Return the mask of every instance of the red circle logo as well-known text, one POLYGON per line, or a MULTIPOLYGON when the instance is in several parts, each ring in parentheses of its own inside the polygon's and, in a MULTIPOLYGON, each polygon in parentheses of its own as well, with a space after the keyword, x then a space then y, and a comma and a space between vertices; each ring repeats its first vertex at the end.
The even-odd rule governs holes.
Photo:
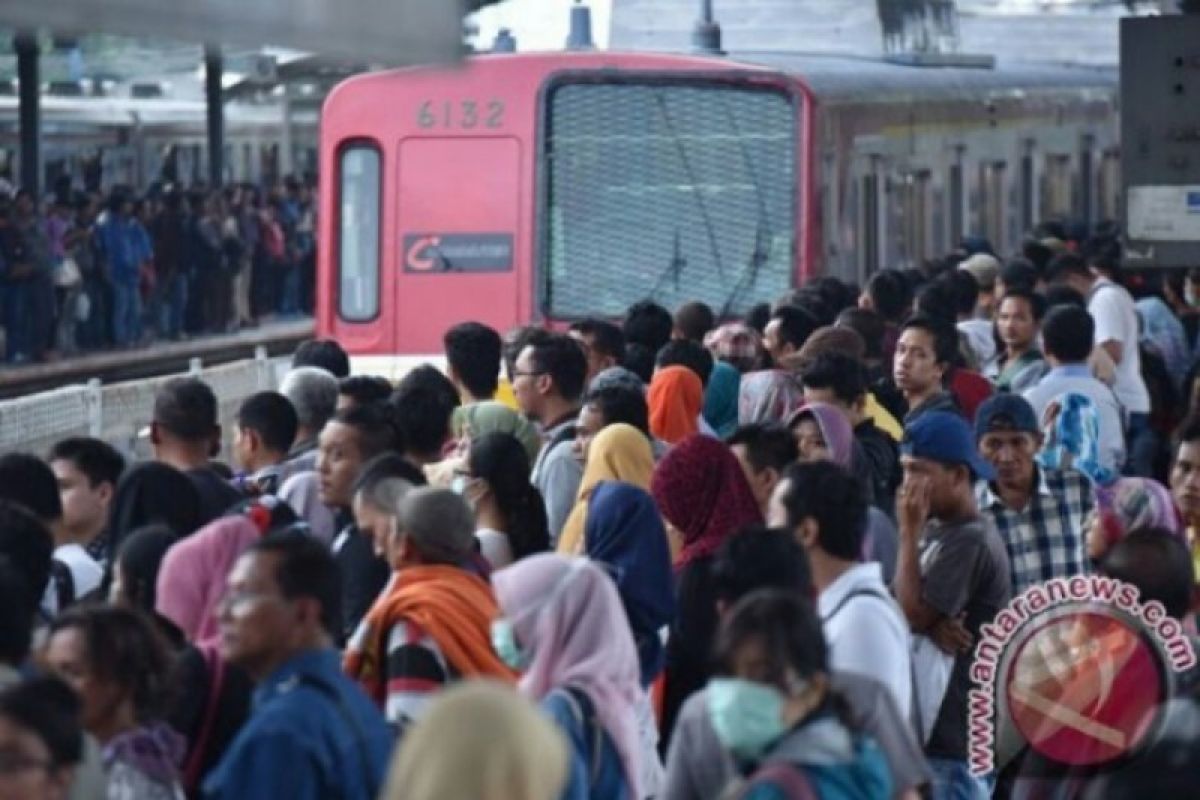
POLYGON ((1084 610, 1055 618, 1036 628, 1021 644, 1009 666, 1004 685, 1011 719, 1023 738, 1040 754, 1062 764, 1073 766, 1100 766, 1133 752, 1150 733, 1166 693, 1157 652, 1139 631, 1115 616, 1084 610))

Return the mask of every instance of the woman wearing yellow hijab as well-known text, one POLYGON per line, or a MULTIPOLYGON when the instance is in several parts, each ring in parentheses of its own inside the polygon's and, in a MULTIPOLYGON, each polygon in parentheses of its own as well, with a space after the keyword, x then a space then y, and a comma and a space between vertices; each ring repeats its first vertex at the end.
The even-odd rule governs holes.
POLYGON ((617 423, 605 427, 593 438, 588 448, 585 467, 575 505, 565 524, 557 546, 558 553, 573 555, 583 553, 584 531, 587 515, 588 500, 597 485, 605 481, 621 481, 648 490, 655 466, 650 441, 646 434, 629 424, 617 423))

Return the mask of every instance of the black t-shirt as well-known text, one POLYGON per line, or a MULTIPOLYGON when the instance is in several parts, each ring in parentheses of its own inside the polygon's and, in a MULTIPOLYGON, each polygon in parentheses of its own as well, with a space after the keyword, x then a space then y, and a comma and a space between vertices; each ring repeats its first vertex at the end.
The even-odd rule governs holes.
POLYGON ((334 557, 339 567, 342 584, 342 641, 350 638, 387 583, 391 570, 387 562, 375 555, 371 541, 352 524, 348 524, 338 535, 333 542, 334 557))
MULTIPOLYGON (((977 641, 981 626, 991 620, 1011 599, 1011 571, 1005 545, 990 521, 978 518, 965 522, 950 524, 933 522, 928 526, 919 545, 922 580, 922 601, 947 617, 954 618, 965 611, 965 627, 977 641)), ((955 658, 948 686, 926 749, 930 757, 960 760, 967 759, 967 720, 968 692, 971 686, 969 672, 974 653, 970 651, 955 658)))
POLYGON ((222 516, 234 505, 243 500, 244 496, 212 469, 207 467, 192 469, 184 473, 196 489, 201 501, 200 506, 203 526, 222 516))

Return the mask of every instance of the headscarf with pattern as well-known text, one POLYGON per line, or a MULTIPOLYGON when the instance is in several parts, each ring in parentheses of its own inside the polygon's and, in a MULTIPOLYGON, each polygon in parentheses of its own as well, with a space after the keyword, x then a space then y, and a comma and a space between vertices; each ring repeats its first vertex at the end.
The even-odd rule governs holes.
POLYGON ((671 449, 657 466, 651 485, 651 491, 664 517, 681 534, 683 545, 676 561, 677 568, 713 553, 732 535, 745 526, 763 521, 762 513, 738 461, 726 445, 715 439, 701 435, 693 435, 671 449))

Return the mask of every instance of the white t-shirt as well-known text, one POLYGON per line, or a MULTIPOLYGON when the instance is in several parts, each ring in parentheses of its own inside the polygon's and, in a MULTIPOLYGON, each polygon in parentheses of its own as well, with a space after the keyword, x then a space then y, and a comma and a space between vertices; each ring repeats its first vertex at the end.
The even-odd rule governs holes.
POLYGON ((480 552, 489 563, 493 569, 500 569, 513 563, 514 558, 509 537, 505 533, 488 528, 477 529, 475 535, 480 545, 480 552))
POLYGON ((874 678, 890 690, 904 718, 910 718, 912 694, 910 655, 910 632, 906 621, 883 581, 880 563, 871 562, 855 565, 818 595, 818 608, 829 649, 829 669, 834 672, 852 672, 874 678))
POLYGON ((65 564, 69 569, 72 577, 74 589, 74 596, 77 600, 95 589, 100 585, 103 576, 103 569, 87 552, 84 547, 75 543, 58 546, 54 551, 53 558, 65 564))
POLYGON ((1140 372, 1140 355, 1138 349, 1139 333, 1138 318, 1133 299, 1126 290, 1109 280, 1100 278, 1093 288, 1088 301, 1088 311, 1092 315, 1095 325, 1094 343, 1098 345, 1110 341, 1120 342, 1122 346, 1122 356, 1116 367, 1115 393, 1126 413, 1150 413, 1150 397, 1140 372))

